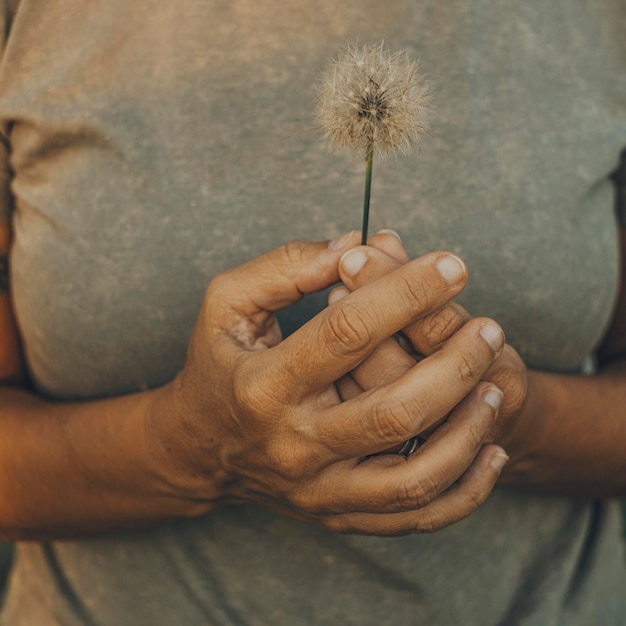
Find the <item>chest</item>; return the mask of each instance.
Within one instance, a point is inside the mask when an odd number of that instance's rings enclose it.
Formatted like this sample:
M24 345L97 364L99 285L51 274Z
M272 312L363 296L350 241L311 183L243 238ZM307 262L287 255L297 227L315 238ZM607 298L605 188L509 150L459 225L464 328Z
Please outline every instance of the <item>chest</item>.
M583 41L602 41L613 64L610 26L592 23L584 30L575 9L541 17L539 5L514 17L467 9L464 3L450 3L444 14L435 2L372 4L370 13L345 2L341 11L323 3L315 11L297 3L185 2L175 10L144 1L127 7L113 1L94 11L72 1L48 4L45 34L34 14L38 2L23 2L5 54L0 109L12 146L15 241L12 254L14 298L30 366L41 388L55 395L101 395L151 386L169 380L184 363L186 345L206 284L214 274L292 238L328 238L359 225L363 165L329 154L312 127L316 75L344 41L359 35L370 40L383 39L420 57L435 86L437 113L420 157L376 164L372 202L372 228L395 228L413 256L444 247L464 255L472 276L462 301L473 314L494 316L531 366L555 369L574 368L598 341L610 314L618 274L612 192L606 178L626 140L626 116L617 104L626 93L624 81L608 80L607 59L580 47ZM285 316L292 328L324 304L319 296Z

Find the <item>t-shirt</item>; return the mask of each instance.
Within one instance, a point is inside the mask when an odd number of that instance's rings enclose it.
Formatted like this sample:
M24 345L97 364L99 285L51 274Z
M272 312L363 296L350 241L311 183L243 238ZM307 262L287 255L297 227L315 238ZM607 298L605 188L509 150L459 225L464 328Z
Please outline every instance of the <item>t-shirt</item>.
M363 162L329 154L312 120L318 73L346 41L384 41L420 59L434 86L436 114L420 155L374 164L371 229L395 228L412 256L436 249L450 249L465 257L472 277L460 300L473 314L496 318L530 368L574 372L600 340L610 318L618 279L618 252L610 175L626 142L626 8L622 0L485 1L183 0L172 4L156 0L4 0L0 106L3 213L12 220L11 280L14 304L30 372L38 393L53 399L91 399L151 388L171 380L184 364L186 348L207 283L217 273L291 239L325 239L360 226ZM435 534L390 538L338 535L252 506L226 507L201 517L134 532L112 533L88 539L19 544L1 623L13 626L314 625L357 624L603 626L623 624L626 616L626 568L619 539L620 521L617 504L497 488L484 506L464 521ZM280 316L286 334L325 305L324 294L310 297Z

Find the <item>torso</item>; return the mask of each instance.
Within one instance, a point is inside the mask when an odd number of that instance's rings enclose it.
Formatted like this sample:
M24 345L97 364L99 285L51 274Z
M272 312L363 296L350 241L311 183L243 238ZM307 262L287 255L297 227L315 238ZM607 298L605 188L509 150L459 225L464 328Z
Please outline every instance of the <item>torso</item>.
M472 313L497 318L529 366L560 371L575 370L600 339L611 314L617 279L617 241L609 175L626 140L626 70L621 40L626 14L620 1L528 3L510 10L489 3L379 2L310 3L196 0L86 3L75 0L21 0L12 23L0 75L0 112L11 146L14 244L12 254L13 296L31 372L40 392L56 398L92 398L152 387L170 380L184 363L186 345L207 283L214 274L292 238L324 239L359 226L363 165L329 153L312 126L316 74L347 39L380 40L420 58L435 87L437 114L419 157L376 164L371 227L398 229L411 255L445 247L463 255L471 271L470 283L461 300ZM383 623L386 616L428 624L474 623L589 624L578 602L604 597L606 624L623 609L610 593L626 576L615 548L618 520L612 509L581 502L501 491L474 517L435 536L392 539L339 537L251 508L226 509L202 519L135 535L21 548L7 611L17 625L30 623L18 599L27 592L43 600L32 609L61 615L68 623L137 624L169 624L173 615L185 624L290 624ZM324 305L320 295L282 316L286 333Z

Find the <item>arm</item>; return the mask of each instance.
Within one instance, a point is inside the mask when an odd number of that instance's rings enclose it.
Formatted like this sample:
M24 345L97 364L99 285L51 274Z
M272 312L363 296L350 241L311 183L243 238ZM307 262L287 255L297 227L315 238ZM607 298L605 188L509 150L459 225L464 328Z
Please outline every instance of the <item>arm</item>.
M511 430L501 442L511 455L511 462L502 478L502 483L515 486L539 488L575 495L591 495L595 497L626 497L626 229L620 231L622 284L611 326L600 349L600 373L595 376L571 376L534 372L529 375L530 390L528 403L520 415L512 424Z
M155 392L102 402L83 404L54 404L46 402L18 387L26 379L19 338L10 301L8 276L5 271L0 280L0 537L8 540L35 537L43 538L68 536L77 531L136 524L142 521L186 513L185 502L174 502L161 494L156 473L150 471L150 461L143 446L142 424ZM9 223L1 223L0 228L0 267L6 270L10 236Z
M274 312L309 293L336 282L338 257L357 240L355 234L336 245L301 243L284 246L217 277L209 286L189 348L186 366L173 383L149 392L93 402L53 403L19 389L0 390L0 536L7 539L51 539L155 523L164 519L204 514L222 504L252 502L337 531L385 535L434 530L470 514L487 496L503 464L501 447L483 444L484 435L492 427L495 415L490 385L476 383L500 350L503 337L497 326L486 319L471 322L433 360L426 360L390 386L342 404L333 382L361 362L383 339L457 295L465 279L463 271L456 282L447 281L437 268L445 254L430 255L409 264L383 287L366 288L326 310L282 343ZM410 438L452 410L447 431L419 458L392 457L364 459L368 454ZM486 327L491 329L491 344L483 339ZM433 289L420 289L426 281Z
M503 483L516 486L545 488L575 495L591 495L597 497L626 497L626 218L626 152L620 167L613 177L616 184L616 205L621 224L619 235L621 258L621 284L611 325L599 350L600 373L594 377L566 376L531 372L529 402L519 419L514 420L506 441L514 457L508 472L503 478Z
M170 518L201 513L202 509L196 502L168 494L162 485L159 472L146 446L145 424L153 403L163 390L132 395L103 401L84 403L51 403L19 389L2 389L0 397L0 537L5 540L54 539L117 528L134 527Z

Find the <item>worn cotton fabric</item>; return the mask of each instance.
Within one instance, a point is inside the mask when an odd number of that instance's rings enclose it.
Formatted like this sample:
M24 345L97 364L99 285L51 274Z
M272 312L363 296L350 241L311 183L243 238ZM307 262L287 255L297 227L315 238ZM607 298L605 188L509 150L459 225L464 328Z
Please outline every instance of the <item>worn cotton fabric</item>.
M463 255L471 271L470 283L460 300L473 314L495 317L531 368L574 372L600 340L610 318L618 279L618 252L610 175L626 142L626 8L621 0L556 0L552 2L319 1L193 0L165 3L154 0L6 0L0 80L0 118L3 129L2 210L15 230L11 258L13 298L30 370L39 393L55 399L90 399L145 389L169 382L184 364L186 346L208 281L217 273L293 238L322 239L359 227L363 163L328 154L313 126L314 87L319 71L347 40L380 41L420 58L435 87L437 114L420 156L375 165L372 205L373 231L385 227L398 229L411 255L446 248ZM95 624L99 626L384 624L585 626L624 624L626 578L617 505L500 489L470 518L434 535L391 538L340 536L250 506L224 508L204 517L132 533L114 533L86 540L20 544L1 622L10 626ZM325 304L320 294L281 315L287 333Z

